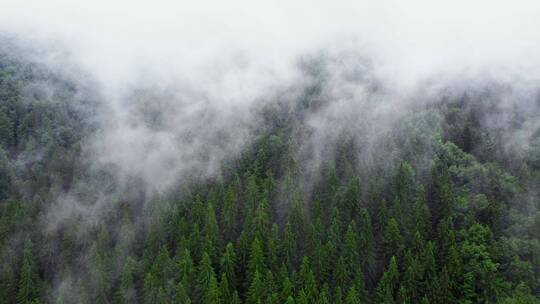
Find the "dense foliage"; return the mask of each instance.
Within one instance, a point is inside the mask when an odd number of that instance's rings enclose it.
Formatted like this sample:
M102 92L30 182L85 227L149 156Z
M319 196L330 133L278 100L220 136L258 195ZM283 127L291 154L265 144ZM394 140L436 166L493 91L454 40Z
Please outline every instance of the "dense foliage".
M361 161L362 145L349 136L337 139L334 153L319 168L317 177L306 178L304 161L297 152L298 138L302 131L302 114L309 106L303 99L292 110L281 105L266 107L261 115L266 118L254 142L239 156L223 164L222 174L212 179L184 181L177 190L143 201L144 194L109 195L109 211L95 224L81 228L77 218L64 220L52 233L46 228L51 218L46 216L60 195L70 192L93 203L97 192L113 192L114 183L107 173L87 167L80 144L91 130L88 107L91 103L77 95L77 87L40 67L2 55L0 65L0 303L254 303L539 303L540 281L540 202L536 191L540 170L540 144L531 144L528 155L508 157L496 134L485 131L478 122L490 109L489 99L462 98L454 102L435 103L399 120L386 138L378 156L387 159L386 165L367 165ZM315 87L305 91L306 100L317 94Z

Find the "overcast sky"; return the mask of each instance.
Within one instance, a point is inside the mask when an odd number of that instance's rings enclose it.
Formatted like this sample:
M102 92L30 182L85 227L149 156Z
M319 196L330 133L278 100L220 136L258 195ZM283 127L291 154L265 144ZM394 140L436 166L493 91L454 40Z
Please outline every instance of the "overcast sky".
M351 45L369 55L378 65L379 72L398 82L407 83L438 72L477 71L488 67L492 69L509 69L523 73L533 73L540 70L540 1L436 1L400 1L396 0L368 1L306 1L257 1L239 0L217 1L172 1L162 0L144 1L124 0L120 1L102 0L83 1L63 0L3 0L0 12L0 29L9 33L22 34L23 39L59 42L68 48L70 53L101 80L113 87L125 82L135 74L164 75L173 74L196 78L199 73L208 73L208 69L227 69L228 61L237 66L245 65L278 77L288 77L290 68L299 55L321 48Z

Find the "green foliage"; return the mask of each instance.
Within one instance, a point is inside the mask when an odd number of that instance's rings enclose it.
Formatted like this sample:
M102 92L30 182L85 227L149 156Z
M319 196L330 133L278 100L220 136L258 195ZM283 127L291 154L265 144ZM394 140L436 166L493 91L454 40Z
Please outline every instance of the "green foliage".
M124 187L115 183L114 169L92 169L81 146L93 133L90 100L80 100L76 86L39 67L2 55L0 59L0 294L1 303L233 303L276 304L289 303L503 303L508 304L539 303L540 281L540 200L537 195L540 178L540 132L536 132L522 157L507 155L480 123L481 105L432 105L399 119L389 134L381 134L381 147L366 147L354 136L340 133L319 166L309 167L301 147L305 116L324 101L301 97L300 107L263 109L264 127L254 129L255 138L240 156L225 162L219 175L205 178L189 177L169 193L156 195L145 193L136 177ZM100 219L71 218L62 220L54 234L43 227L58 219L47 217L58 202L67 197L83 206L107 205ZM27 94L30 81L54 90L55 101L38 92ZM324 83L322 79L306 91L306 96L318 97ZM363 155L374 149L377 155Z
M16 298L18 303L27 304L34 303L39 300L41 284L40 280L35 263L34 257L31 244L27 244L23 255L20 269L19 273L20 275L18 285Z

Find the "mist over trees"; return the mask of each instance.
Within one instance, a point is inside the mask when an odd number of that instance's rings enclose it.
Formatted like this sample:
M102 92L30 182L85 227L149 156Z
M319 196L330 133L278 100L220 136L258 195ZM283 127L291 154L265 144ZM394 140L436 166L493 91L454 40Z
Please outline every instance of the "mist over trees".
M96 87L4 49L0 55L0 303L437 303L539 303L540 284L540 203L538 192L540 173L539 88L518 95L511 85L494 82L451 86L442 93L426 94L398 109L399 115L379 110L387 97L384 85L371 78L365 64L342 74L346 85L336 86L335 59L322 57L307 59L299 65L305 81L269 99L249 112L255 117L247 135L233 132L240 127L227 123L214 123L223 116L194 111L203 122L171 136L185 147L196 147L193 154L184 154L181 161L199 157L194 164L216 162L217 169L197 171L191 166L161 188L152 185L163 180L141 176L145 170L120 173L122 166L114 163L115 157L96 160L91 142L108 143L115 150L115 141L103 141L112 125L100 121L106 108ZM160 135L170 124L168 113L181 113L167 102L176 100L166 91L150 89L133 93L135 122ZM350 107L334 95L336 91L355 94L359 85L363 102ZM213 135L215 125L226 136L245 136L232 147ZM225 150L224 157L217 157L213 152ZM198 138L197 129L209 132Z

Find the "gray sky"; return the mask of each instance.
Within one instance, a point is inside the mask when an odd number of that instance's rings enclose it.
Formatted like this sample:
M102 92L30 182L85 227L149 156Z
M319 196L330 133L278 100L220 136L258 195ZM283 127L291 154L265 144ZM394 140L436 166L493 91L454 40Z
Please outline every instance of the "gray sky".
M378 71L398 83L409 84L420 78L440 72L474 73L486 68L532 73L540 71L540 1L497 1L430 1L424 0L338 1L255 1L241 0L219 1L169 1L165 0L143 1L124 0L116 1L97 0L89 1L57 0L3 0L0 16L0 28L13 33L23 33L32 39L61 42L70 49L74 58L80 61L103 82L116 89L135 75L147 74L153 77L175 75L195 81L208 77L208 69L218 67L228 71L227 63L231 61L244 68L232 78L252 78L254 71L265 74L264 81L271 81L269 76L281 79L291 77L291 65L299 55L319 47L348 44L365 52L378 63Z

